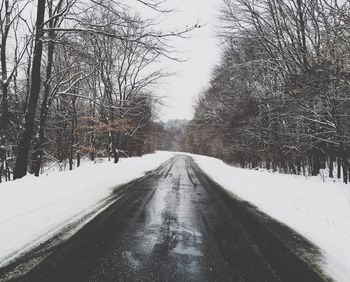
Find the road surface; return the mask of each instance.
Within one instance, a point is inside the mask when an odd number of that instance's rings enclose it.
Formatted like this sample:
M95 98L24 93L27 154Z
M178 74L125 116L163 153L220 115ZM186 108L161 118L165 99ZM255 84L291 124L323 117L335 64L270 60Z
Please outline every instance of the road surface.
M52 249L48 246L36 255L46 257L28 273L20 264L13 268L18 275L13 281L43 281L47 282L112 281L288 281L323 281L318 274L271 235L243 211L208 178L188 156L178 155L141 179L115 189L115 203L89 223L68 241Z

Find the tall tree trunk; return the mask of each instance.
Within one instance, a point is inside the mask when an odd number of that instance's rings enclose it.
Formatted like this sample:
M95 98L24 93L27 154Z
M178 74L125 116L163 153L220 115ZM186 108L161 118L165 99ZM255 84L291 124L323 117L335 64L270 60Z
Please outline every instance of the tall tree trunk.
M334 161L333 157L330 157L329 160L329 178L334 178L333 169L334 171Z
M34 147L31 166L31 169L35 176L39 176L39 175L44 153L45 137L45 130L48 112L50 105L50 101L49 97L51 88L50 79L51 81L53 63L54 49L54 37L55 35L53 31L50 31L49 34L50 41L48 44L48 50L46 72L46 76L44 84L43 100L42 101L40 112L39 125L38 138L36 146Z
M337 178L340 179L341 177L341 157L338 157L337 160Z
M343 176L343 181L346 185L348 182L348 167L347 158L346 156L342 156L342 160Z
M69 170L73 170L73 153L74 155L73 150L73 148L72 145L69 151Z
M313 152L312 159L312 176L317 176L319 174L321 166L320 164L320 160L318 152Z
M71 103L72 109L72 114L70 136L69 147L70 145L69 162L69 169L71 170L73 169L74 159L74 154L76 138L76 132L77 120L76 103L77 99L76 97L72 97L71 99L72 105Z
M45 11L45 0L37 0L37 11L36 30L34 52L32 68L31 81L31 85L27 108L25 115L25 119L23 131L20 137L19 144L15 166L14 171L14 179L20 178L26 175L27 171L27 165L30 148L30 145L33 133L34 127L34 122L36 111L38 101L40 92L41 84L41 64L42 52L43 44L41 39L44 33L43 28L44 19Z
M348 183L348 162L347 151L346 151L343 143L341 143L340 146L340 153L341 163L343 175L343 181L344 183Z
M95 150L95 134L93 133L90 136L90 145L91 149L90 154L90 160L92 161L96 160L95 159L96 154L94 150ZM95 120L95 103L90 103L90 105L92 113L93 120ZM90 127L92 131L94 131L94 122L90 120L88 121L89 127L89 129ZM95 95L94 93L94 97L95 99Z
M1 135L0 138L0 184L2 181L3 171L5 174L5 180L6 178L6 173L5 169L6 169L5 165L6 159L6 149L4 145L4 139L1 138Z
M306 26L304 14L305 6L306 4L302 1L304 0L297 0L297 4L298 22L298 26L300 34L300 41L302 56L304 68L307 69L308 67L308 56L307 52L306 33Z
M77 155L77 167L79 167L80 166L81 156L79 149L76 153Z
M2 28L1 39L0 52L1 74L1 83L2 97L2 101L1 130L1 134L5 137L7 133L8 119L8 88L9 84L7 72L7 53L6 55L7 42L10 26L10 13L9 1L5 0L2 5L5 10L5 17Z
M111 140L112 144L111 144L113 159L114 159L114 163L118 163L119 161L119 154L117 148L117 144L116 140L115 135L113 132L112 135Z
M1 112L2 110L1 119L1 134L4 139L7 134L8 116L8 85L7 76L6 57L6 53L5 48L3 44L7 44L3 42L2 41L1 54L1 64L2 80L1 84L2 96L2 105ZM4 38L1 40L4 41Z
M7 40L10 26L10 22L9 1L5 0L3 5L5 6L5 16L3 29L1 35L0 55L1 71L1 84L2 96L1 119L0 126L1 124L0 133L0 160L1 164L0 175L0 183L2 178L3 172L5 172L5 180L7 180L7 175L6 171L7 163L6 140L7 136L8 120L8 89L9 83L7 73L7 60L6 56Z

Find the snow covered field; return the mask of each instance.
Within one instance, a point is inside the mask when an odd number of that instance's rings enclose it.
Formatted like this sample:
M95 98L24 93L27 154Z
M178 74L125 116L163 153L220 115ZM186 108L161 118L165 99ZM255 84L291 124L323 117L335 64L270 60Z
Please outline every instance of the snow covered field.
M322 181L321 177L311 177L307 178L302 176L285 175L263 171L250 170L232 167L217 159L203 156L188 154L193 157L197 164L217 183L240 198L248 201L256 206L262 211L292 228L314 243L322 251L325 260L322 267L327 273L337 281L342 282L350 282L350 186L342 183L337 183L330 180Z
M143 176L148 171L153 170L172 157L174 153L162 152L155 153L136 158L121 159L119 163L106 162L94 164L90 162L81 164L82 166L72 171L56 172L37 178L30 175L15 181L0 184L0 267L5 265L15 258L63 230L72 223L82 221L72 232L76 231L80 226L95 216L97 212L105 208L112 190L117 186Z

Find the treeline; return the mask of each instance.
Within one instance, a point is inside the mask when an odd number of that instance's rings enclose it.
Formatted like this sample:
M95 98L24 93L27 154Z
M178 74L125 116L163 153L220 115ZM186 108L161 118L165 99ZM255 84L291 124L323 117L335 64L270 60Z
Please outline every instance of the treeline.
M170 151L176 152L182 150L182 145L183 137L189 121L185 119L170 119L169 121L156 123L153 128L156 137L153 139L154 141L153 145L155 146L157 150Z
M218 157L228 162L245 167L261 167L296 174L317 175L321 169L328 168L330 177L342 178L346 184L350 176L349 156L350 152L350 2L333 0L224 0L220 15L221 26L219 34L225 40L221 62L215 69L209 86L199 97L195 107L195 115L187 130L184 149L197 153Z
M166 33L155 30L155 21L142 19L130 6L149 9L159 17L159 13L168 13L163 2L134 0L132 4L127 1L105 0L72 1L60 0L2 0L0 7L0 30L1 36L0 53L1 75L0 88L1 107L0 140L0 181L23 177L28 171L38 176L45 162L68 162L70 169L79 165L81 156L89 156L91 160L98 156L107 156L117 162L120 155L126 156L141 155L153 150L152 137L154 110L158 102L152 91L152 86L166 75L161 68L159 61L161 57L171 58L171 51L168 42L169 37L180 36L193 28Z

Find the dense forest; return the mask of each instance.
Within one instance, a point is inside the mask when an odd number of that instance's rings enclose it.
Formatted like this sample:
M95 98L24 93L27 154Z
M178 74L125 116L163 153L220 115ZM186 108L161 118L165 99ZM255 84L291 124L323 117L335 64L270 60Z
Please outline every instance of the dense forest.
M160 99L152 91L154 85L167 75L160 62L164 58L175 59L168 38L182 36L196 27L187 27L183 30L164 32L157 30L157 20L141 18L135 9L138 5L151 10L156 14L169 13L162 2L134 0L132 4L122 0L75 1L57 0L2 0L0 8L0 63L1 67L0 94L0 181L23 177L28 172L38 176L45 163L66 164L69 169L79 166L81 158L107 157L115 162L122 156L141 155L158 149L181 150L218 157L231 164L253 168L261 167L292 174L317 175L321 169L327 168L331 177L342 178L346 184L350 178L350 4L347 0L222 0L219 18L218 34L222 42L222 60L214 70L209 84L196 101L194 119L189 123L180 120L167 123L155 123L156 109Z
M165 8L164 2L152 1L94 0L83 1L77 0L2 0L0 7L0 31L1 35L0 52L1 75L0 86L1 109L0 134L0 181L23 177L28 171L38 176L45 162L65 163L71 169L79 165L82 155L93 160L98 156L108 157L118 163L119 156L141 155L153 151L153 136L155 109L159 99L152 91L154 85L167 75L162 69L161 59L175 59L168 38L181 37L196 26L166 32L158 30L156 24L160 15L171 12ZM142 19L137 12L137 7L151 10L156 19Z
M210 84L197 99L194 118L188 126L183 142L184 150L217 157L235 165L254 168L261 167L287 173L310 175L317 175L322 168L328 168L330 177L342 178L346 184L350 176L349 156L350 152L350 2L333 0L224 0L220 13L219 35L223 42L221 63L213 71Z
M154 136L153 143L156 149L159 150L170 151L177 152L183 149L182 143L184 139L185 131L188 125L189 121L185 119L171 119L165 122L159 122L155 123L153 128Z

